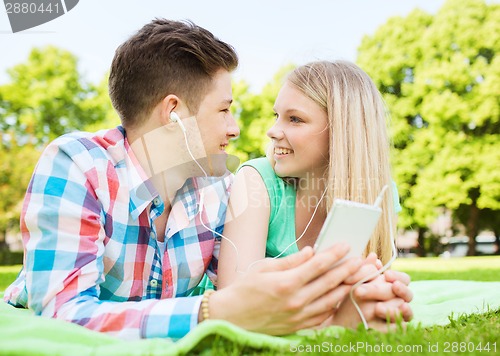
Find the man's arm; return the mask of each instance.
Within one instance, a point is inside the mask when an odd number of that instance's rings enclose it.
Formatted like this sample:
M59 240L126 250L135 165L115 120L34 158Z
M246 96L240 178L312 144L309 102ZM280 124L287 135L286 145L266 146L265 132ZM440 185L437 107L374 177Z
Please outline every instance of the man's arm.
M43 154L38 164L28 190L24 205L21 224L26 252L26 287L28 294L28 307L40 315L61 319L81 325L93 330L106 332L128 338L149 337L182 337L197 324L200 297L159 300L127 301L110 301L103 297L100 285L105 280L104 250L114 247L104 244L105 235L103 224L102 207L98 197L99 190L113 182L103 182L102 186L96 187L89 177L93 172L83 167L86 163L78 162L71 158L76 152L67 153L60 148L65 142L63 138L58 144L51 144ZM117 282L117 288L123 287L120 283L127 284L126 280ZM93 162L86 162L91 166Z

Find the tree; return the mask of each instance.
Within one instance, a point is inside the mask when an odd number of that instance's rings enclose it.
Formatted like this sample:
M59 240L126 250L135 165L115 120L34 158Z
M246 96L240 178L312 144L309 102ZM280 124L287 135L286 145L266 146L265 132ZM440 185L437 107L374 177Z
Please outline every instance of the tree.
M21 207L21 203L30 179L34 165L39 157L40 153L33 145L29 143L19 146L15 140L15 135L3 132L4 139L0 141L0 249L5 247L5 238L8 230L18 223L20 217Z
M12 129L18 137L20 145L28 139L38 145L42 145L63 134L75 130L82 130L85 126L102 120L105 115L104 111L93 103L98 93L97 89L88 83L84 83L77 70L77 58L69 52L49 46L41 49L36 48L32 50L26 63L19 64L8 70L11 82L0 87L0 98L2 98L3 111L0 117L0 126Z
M82 109L87 112L92 112L99 116L98 120L93 120L86 124L83 130L89 132L95 132L99 130L112 128L121 124L120 118L113 107L109 96L108 85L109 74L106 74L99 84L93 87L94 92L93 96L82 104Z
M54 47L48 47L43 49L33 49L27 61L8 70L11 82L0 87L0 127L2 134L0 138L0 247L5 245L6 231L18 224L22 201L34 167L42 149L46 143L60 135L75 130L82 130L105 120L117 122L113 115L107 91L107 82L104 81L97 87L83 81L77 70L77 58L68 52Z
M383 94L392 115L392 136L395 148L393 162L396 180L401 190L404 208L400 219L403 226L407 227L415 225L419 228L424 228L435 219L438 207L443 206L451 210L456 221L463 224L469 237L469 254L475 254L475 237L479 230L486 227L484 215L500 217L500 176L498 170L500 163L500 119L500 59L498 55L500 44L500 5L477 0L448 0L434 17L417 9L405 18L392 18L373 35L364 38L359 49L358 64L367 71Z

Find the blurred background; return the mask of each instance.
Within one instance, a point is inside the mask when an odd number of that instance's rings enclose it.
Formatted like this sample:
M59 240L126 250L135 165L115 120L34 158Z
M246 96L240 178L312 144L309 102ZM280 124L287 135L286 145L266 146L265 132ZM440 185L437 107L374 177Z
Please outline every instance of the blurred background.
M390 127L393 144L392 163L403 209L399 216L398 246L401 256L431 256L452 257L500 254L500 26L500 6L498 1L466 0L429 1L341 1L311 0L306 3L297 1L255 1L247 5L226 1L187 1L182 4L166 1L150 1L146 10L140 1L108 1L104 4L90 0L80 3L64 16L44 25L12 35L5 11L0 15L0 131L0 264L22 264L22 246L19 230L19 217L25 191L37 160L45 145L57 136L74 130L93 131L118 125L119 120L112 108L107 92L107 72L115 49L135 31L155 17L192 20L234 46L242 59L233 83L234 114L240 124L241 134L228 150L243 160L264 155L267 138L265 134L274 121L272 107L283 78L293 67L317 59L347 59L355 62L371 76L382 93L391 115Z

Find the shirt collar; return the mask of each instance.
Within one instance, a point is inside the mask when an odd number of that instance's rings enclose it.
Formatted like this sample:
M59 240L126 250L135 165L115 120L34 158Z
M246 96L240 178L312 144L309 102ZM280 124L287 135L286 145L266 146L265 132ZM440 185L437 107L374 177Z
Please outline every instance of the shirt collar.
M121 126L119 128L123 134L123 142L126 154L123 155L122 161L126 166L128 178L130 200L129 205L129 210L132 218L136 220L139 216L159 194L137 159L128 142L125 131ZM173 222L167 228L172 234L186 228L195 217L198 212L198 203L199 198L198 185L195 178L189 178L177 192L173 201L171 213L173 219L169 217L168 221Z
M200 209L200 191L204 190L204 196L203 203L204 207L202 220L207 223L214 222L220 224L219 217L221 202L227 205L228 190L231 185L233 177L232 173L228 171L221 177L201 177L189 178L177 193L173 202L172 207L166 228L166 237L170 238L178 232L181 232L179 237L183 238L184 234L182 231L190 227L198 229L201 224L200 217L197 217Z
M178 232L186 229L195 218L198 213L199 205L198 206L199 198L199 193L197 179L195 178L188 178L185 183L178 191L172 203L172 207L169 218L167 221L166 232L166 237L169 238Z
M116 159L121 158L117 165L124 164L126 168L128 179L130 201L129 204L129 211L133 219L136 220L139 216L158 195L158 193L138 161L128 142L124 128L120 126L117 128L123 133L123 144L124 150L121 150L122 156L118 157L119 153L115 152L111 153Z

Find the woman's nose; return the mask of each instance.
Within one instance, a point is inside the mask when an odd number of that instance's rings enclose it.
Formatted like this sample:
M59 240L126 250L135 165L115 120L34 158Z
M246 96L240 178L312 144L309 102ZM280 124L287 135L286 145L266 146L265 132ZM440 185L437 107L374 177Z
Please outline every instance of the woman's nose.
M273 125L267 132L267 136L272 139L278 140L282 138L283 138L284 135L281 126L277 120Z

